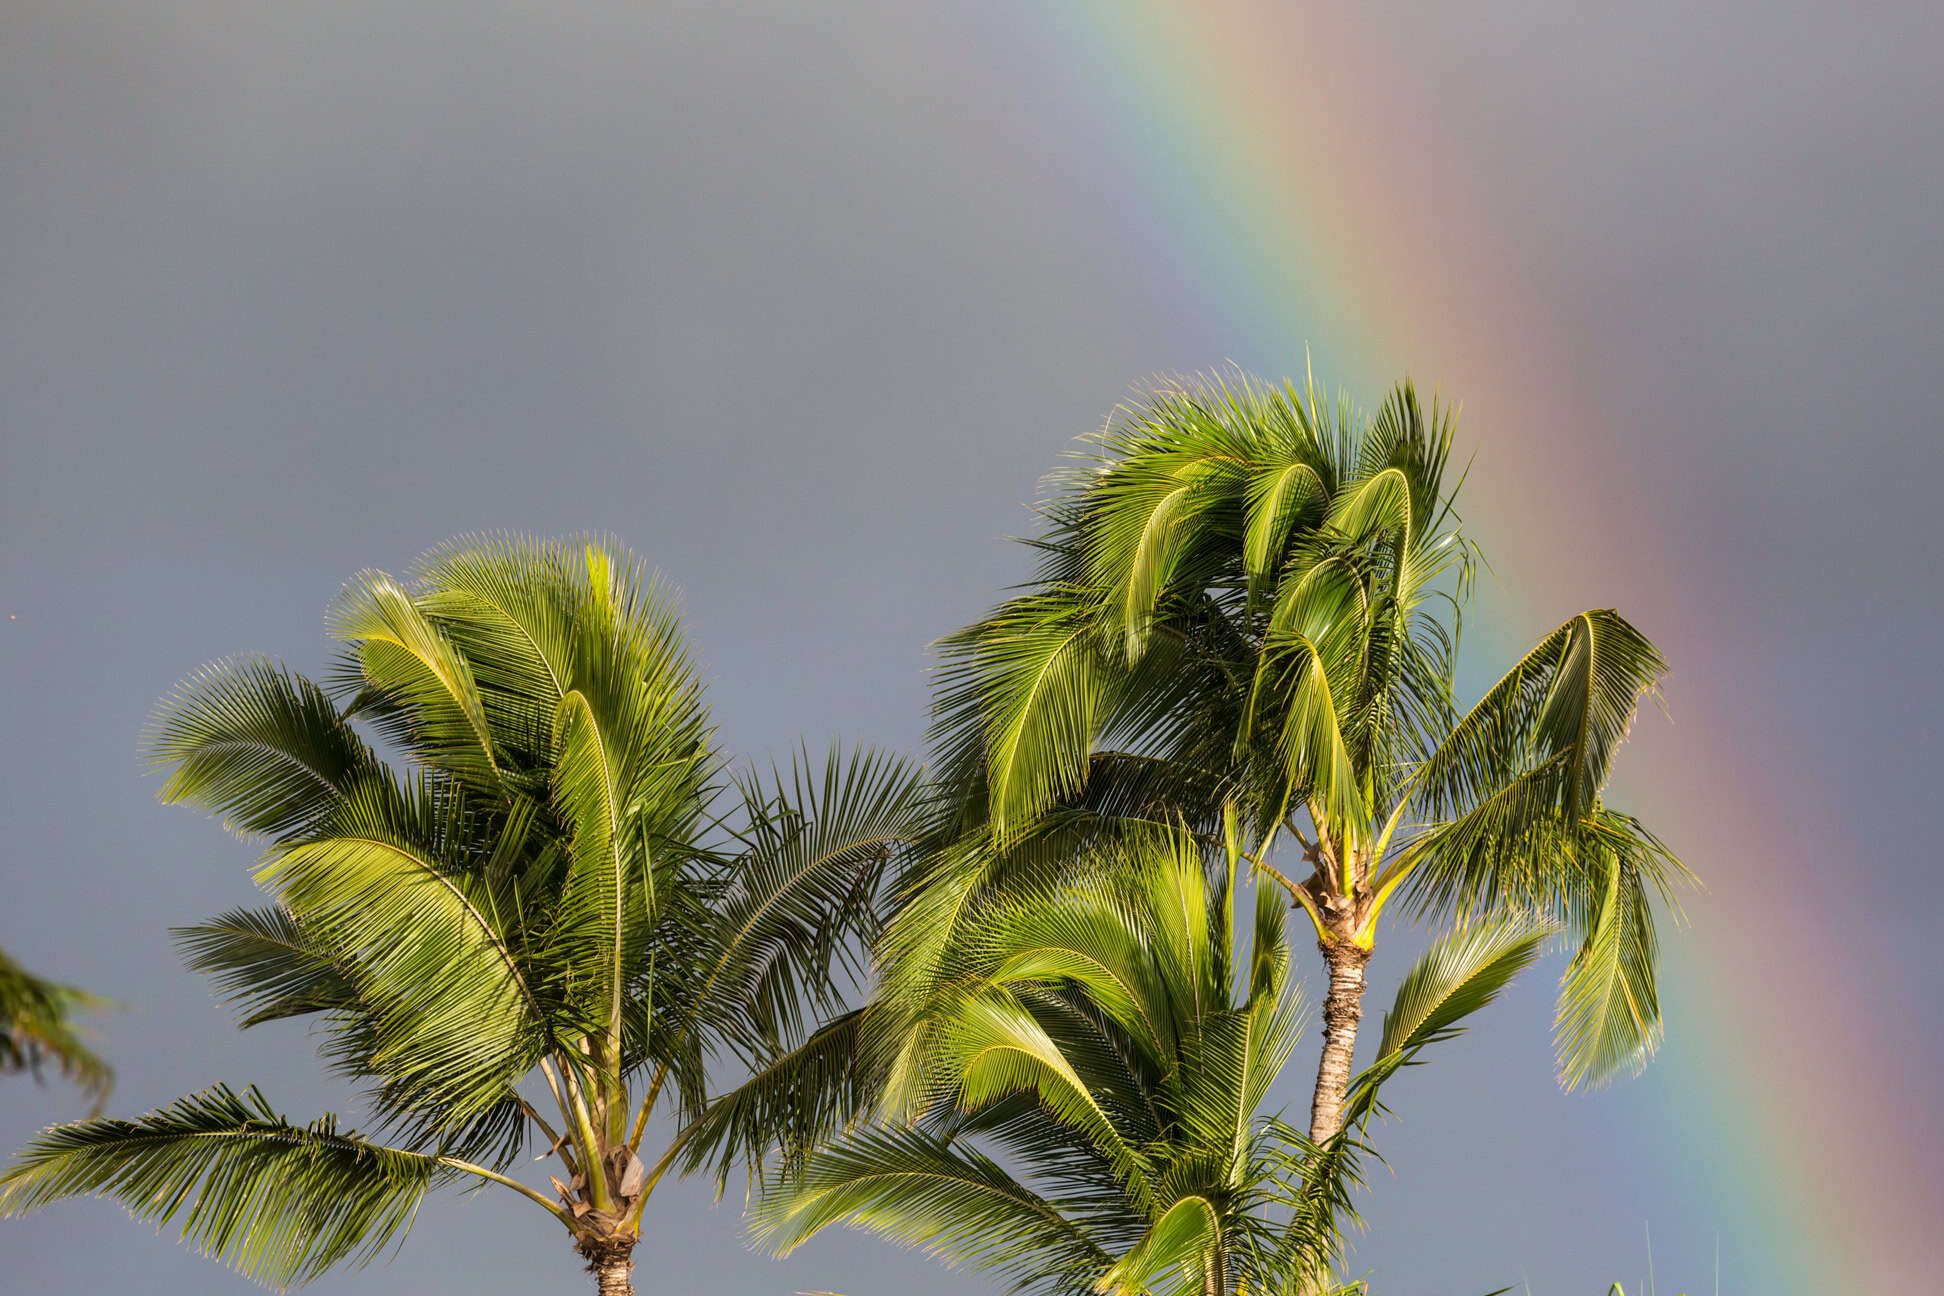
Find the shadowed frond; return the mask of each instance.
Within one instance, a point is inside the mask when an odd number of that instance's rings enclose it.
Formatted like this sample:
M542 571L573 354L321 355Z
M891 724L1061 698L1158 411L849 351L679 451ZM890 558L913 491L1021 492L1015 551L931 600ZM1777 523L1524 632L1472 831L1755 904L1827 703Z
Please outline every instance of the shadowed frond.
M88 1194L115 1198L137 1216L163 1224L181 1216L183 1240L258 1281L278 1288L300 1284L343 1262L368 1262L407 1230L425 1190L452 1175L436 1158L374 1145L326 1117L308 1126L294 1126L273 1112L254 1088L241 1095L220 1087L177 1100L136 1120L95 1120L48 1129L28 1144L0 1179L0 1215L17 1216L68 1196Z
M1043 1196L1020 1183L995 1161L969 1147L944 1141L918 1129L877 1129L839 1141L815 1158L793 1193L759 1195L752 1203L749 1220L756 1243L783 1256L832 1223L847 1222L956 1266L967 1265L1013 1275L1017 1287L1044 1284L1074 1290L1113 1261L1111 1256Z
M732 880L715 907L713 964L705 998L725 1011L710 1018L710 1030L733 1049L772 1047L800 1033L804 1009L830 1006L840 991L840 981L864 974L858 959L880 933L883 885L895 862L907 858L930 826L932 794L915 763L867 748L847 754L833 746L818 772L801 752L787 774L773 767L767 780L751 775L740 780L743 828Z
M320 1012L358 1007L358 988L329 951L312 940L283 908L237 908L206 922L173 930L187 967L213 978L224 1000L241 1008L240 1027Z
M88 1045L73 1019L77 1012L97 1010L112 1006L109 1001L76 988L35 977L0 949L0 1074L25 1071L38 1076L42 1067L49 1063L92 1099L97 1109L112 1087L113 1071Z
M237 658L211 664L177 686L160 704L144 739L149 764L169 769L169 776L157 795L165 803L195 805L241 833L285 839L301 835L324 820L350 783L373 763L374 757L321 688L304 678L263 659Z
M766 1156L776 1153L779 1174L791 1174L819 1141L830 1138L862 1114L875 1095L875 1078L865 1065L862 1038L866 1009L852 1009L820 1025L797 1047L763 1062L748 1080L713 1099L702 1113L686 1125L680 1136L681 1164L686 1172L711 1167L721 1192L734 1165L744 1165L759 1171Z

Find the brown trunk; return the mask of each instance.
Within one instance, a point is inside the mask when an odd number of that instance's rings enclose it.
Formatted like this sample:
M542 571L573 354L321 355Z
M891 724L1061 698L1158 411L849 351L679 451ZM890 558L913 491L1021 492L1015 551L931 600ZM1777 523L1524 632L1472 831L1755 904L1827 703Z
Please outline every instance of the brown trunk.
M1320 1144L1341 1130L1343 1100L1350 1077L1365 985L1365 968L1371 952L1343 939L1319 944L1329 969L1329 983L1323 1011L1325 1044L1318 1069L1312 1109L1311 1138Z
M587 1260L589 1270L596 1276L598 1296L634 1296L631 1281L631 1255L635 1243L612 1238L598 1239L586 1238L580 1244L580 1249Z
M606 1264L597 1271L597 1290L600 1296L633 1296L630 1261L624 1259Z

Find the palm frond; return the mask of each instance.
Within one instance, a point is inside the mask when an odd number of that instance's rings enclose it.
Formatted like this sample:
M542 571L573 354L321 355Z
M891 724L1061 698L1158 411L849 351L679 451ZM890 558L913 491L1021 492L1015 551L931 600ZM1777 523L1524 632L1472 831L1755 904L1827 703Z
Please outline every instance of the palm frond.
M823 1023L795 1048L759 1063L749 1079L712 1099L702 1113L685 1125L678 1139L683 1170L690 1172L709 1167L721 1192L734 1166L746 1166L754 1176L762 1172L766 1158L778 1155L779 1174L792 1174L816 1145L833 1136L863 1113L876 1094L862 1041L867 1009L852 1009Z
M1001 1165L968 1147L946 1142L919 1130L876 1129L842 1140L818 1155L800 1178L753 1195L749 1216L755 1241L777 1255L786 1255L828 1225L846 1221L956 1266L967 1265L1013 1275L1019 1287L1047 1283L1077 1292L1114 1259L1057 1207L1012 1177Z
M241 1006L240 1027L247 1028L269 1021L354 1007L359 1003L357 986L329 950L312 939L283 908L234 909L204 923L175 929L174 934L190 970L213 977L225 1001Z
M1656 648L1616 611L1595 610L1581 613L1543 638L1467 713L1424 764L1416 789L1419 800L1436 817L1453 817L1482 802L1497 788L1533 768L1556 762L1562 767L1557 794L1562 811L1572 817L1588 812L1608 778L1614 752L1627 733L1641 696L1655 693L1667 667Z
M1112 688L1112 668L1103 651L1098 610L1087 600L1056 593L1016 601L940 645L943 662L938 677L941 698L937 735L949 752L947 762L979 767L988 789L990 820L1001 842L1058 798L1072 794L1084 781L1088 758Z
M713 1037L739 1050L774 1047L800 1034L804 1010L830 1007L844 980L861 978L865 969L855 961L879 936L884 883L894 861L907 857L931 826L931 793L919 768L905 759L865 748L846 753L833 746L818 772L801 752L787 775L774 768L768 780L749 776L740 781L743 826L729 884L713 908L709 970L697 1003Z
M532 1068L543 1054L558 1009L540 1000L538 988L512 952L481 881L464 873L445 852L464 804L450 797L442 804L429 788L409 791L372 779L349 795L334 822L335 834L298 845L268 860L258 874L312 941L328 951L357 986L373 1031L376 1064L423 1101L447 1108L452 1121L464 1121L500 1100L509 1084Z
M261 1283L279 1288L304 1283L341 1264L367 1262L404 1234L426 1189L452 1176L435 1157L375 1145L326 1117L302 1127L275 1114L254 1087L242 1094L220 1087L186 1097L133 1121L104 1119L53 1127L33 1139L0 1178L0 1216L17 1216L66 1197L87 1194L115 1198L138 1217L165 1223L181 1216L183 1239Z
M1662 1032L1656 973L1658 947L1648 886L1660 884L1674 862L1657 840L1630 820L1608 812L1580 850L1595 881L1581 902L1574 927L1582 936L1561 984L1554 1031L1559 1074L1566 1089L1602 1085L1620 1076L1639 1073L1659 1045Z
M310 681L262 658L235 658L212 663L178 685L160 704L144 739L149 763L170 770L158 796L165 803L195 805L241 833L278 838L299 836L318 825L333 808L345 789L375 759L324 691Z
M350 581L330 612L329 623L334 635L354 647L366 685L405 707L403 735L424 759L485 789L498 785L501 776L481 696L469 662L398 581L385 573L368 571Z
M1377 1109L1379 1088L1401 1068L1415 1064L1422 1049L1462 1033L1461 1021L1490 1004L1518 972L1529 966L1555 928L1539 919L1517 916L1460 924L1441 937L1416 962L1400 984L1392 1008L1386 1013L1378 1058L1352 1080L1345 1097L1344 1129L1365 1120Z
M32 975L0 949L0 1074L25 1071L37 1075L49 1063L94 1100L97 1110L112 1086L114 1072L88 1045L74 1019L77 1012L110 1007L109 1001L84 991Z
M1215 1203L1196 1193L1182 1197L1169 1205L1134 1249L1117 1261L1099 1280L1098 1290L1111 1296L1182 1296L1186 1293L1207 1290L1210 1267L1220 1252L1223 1232L1221 1214Z
M1401 982L1392 1008L1386 1013L1378 1053L1379 1060L1400 1053L1412 1053L1432 1043L1452 1037L1462 1029L1457 1023L1490 1003L1518 972L1529 966L1554 928L1541 921L1512 919L1462 925L1447 933L1419 958Z

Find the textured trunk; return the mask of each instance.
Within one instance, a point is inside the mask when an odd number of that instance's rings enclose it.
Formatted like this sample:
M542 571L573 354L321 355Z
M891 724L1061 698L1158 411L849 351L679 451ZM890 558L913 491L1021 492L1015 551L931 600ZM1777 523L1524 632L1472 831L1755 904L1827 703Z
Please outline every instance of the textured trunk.
M587 1260L589 1270L596 1276L598 1296L633 1296L631 1277L633 1242L611 1238L583 1240L579 1247Z
M1350 1077L1365 985L1365 968L1371 953L1347 941L1334 941L1320 945L1329 970L1329 983L1323 1011L1325 1043L1318 1070L1312 1109L1311 1138L1321 1143L1341 1130L1343 1100Z
M597 1290L600 1296L634 1296L631 1281L631 1264L628 1258L607 1262L597 1272Z

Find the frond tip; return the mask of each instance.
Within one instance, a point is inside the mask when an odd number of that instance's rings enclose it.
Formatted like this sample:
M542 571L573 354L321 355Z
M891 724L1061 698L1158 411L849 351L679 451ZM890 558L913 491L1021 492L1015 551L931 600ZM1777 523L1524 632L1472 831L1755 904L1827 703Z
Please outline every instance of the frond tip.
M1659 1045L1663 1029L1657 986L1658 947L1647 883L1662 882L1670 859L1657 841L1620 815L1603 814L1601 830L1586 849L1596 889L1583 899L1576 932L1584 935L1561 982L1554 1034L1559 1076L1564 1088L1597 1087L1642 1070Z

